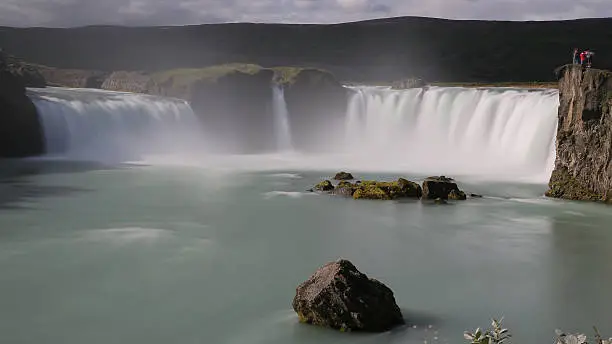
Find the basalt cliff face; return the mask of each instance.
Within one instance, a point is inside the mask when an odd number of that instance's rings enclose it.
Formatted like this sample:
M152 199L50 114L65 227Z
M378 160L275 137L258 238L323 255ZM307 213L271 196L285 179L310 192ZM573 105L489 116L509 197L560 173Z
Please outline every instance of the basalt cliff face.
M41 126L36 108L26 94L26 87L45 87L45 81L36 68L12 57L1 55L0 60L0 158L16 158L43 154L44 146Z
M557 155L554 169L549 184L550 188L547 192L547 196L566 199L598 201L612 203L612 72L594 69L583 70L580 66L567 65L559 69L559 95L560 103L556 145Z

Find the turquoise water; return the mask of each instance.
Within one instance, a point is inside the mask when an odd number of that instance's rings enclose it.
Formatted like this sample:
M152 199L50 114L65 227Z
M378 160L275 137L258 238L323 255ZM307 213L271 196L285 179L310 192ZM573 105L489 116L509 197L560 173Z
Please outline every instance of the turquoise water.
M503 315L516 343L551 343L556 329L591 332L591 325L597 325L604 334L612 335L611 306L612 210L601 205L545 199L541 196L547 187L540 184L480 183L467 177L459 181L466 191L484 194L485 198L439 206L418 201L391 202L357 201L303 192L315 182L336 172L283 170L262 172L216 171L195 167L104 165L50 161L28 161L1 165L0 197L0 336L3 343L133 343L269 343L461 343L464 330L488 326L490 317ZM388 284L410 325L388 333L369 335L346 334L299 324L290 306L296 287L321 265L340 256L352 260L361 271ZM371 172L358 178L398 176Z

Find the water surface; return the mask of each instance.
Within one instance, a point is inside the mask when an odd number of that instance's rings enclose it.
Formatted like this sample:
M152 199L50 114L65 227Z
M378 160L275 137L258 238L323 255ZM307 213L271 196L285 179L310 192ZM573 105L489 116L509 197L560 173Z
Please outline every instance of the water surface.
M392 202L356 201L303 192L322 177L329 177L333 171L282 170L259 172L205 169L200 167L107 165L50 161L3 162L0 177L0 335L5 343L59 343L68 344L149 343L384 343L463 342L462 331L489 324L490 316L504 316L518 343L551 343L557 326L568 331L588 331L596 324L604 334L611 334L610 251L612 240L610 208L599 205L544 199L545 185L491 182L483 183L465 177L461 186L469 192L483 193L486 198L440 206L414 201ZM391 286L410 326L388 333L373 335L343 334L299 324L290 306L296 287L322 264L340 257L351 259L361 271ZM392 178L397 176L370 172L358 178Z

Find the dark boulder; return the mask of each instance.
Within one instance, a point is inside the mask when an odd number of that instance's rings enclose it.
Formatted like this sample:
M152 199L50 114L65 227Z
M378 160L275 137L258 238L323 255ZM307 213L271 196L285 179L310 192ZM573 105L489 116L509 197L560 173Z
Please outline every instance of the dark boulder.
M0 158L15 158L39 155L44 153L44 144L42 130L36 107L26 94L26 87L45 87L46 83L40 74L30 66L15 59L4 56L0 70Z
M334 176L334 180L343 180L341 181L349 180L353 180L354 178L352 174L347 172L341 171Z
M382 283L363 274L349 260L339 260L326 264L317 270L309 279L298 286L292 305L301 322L346 331L384 332L405 323L392 291Z
M423 183L423 197L427 199L435 199L439 198L444 200L449 199L449 195L452 191L456 191L454 195L460 195L462 192L458 187L454 180L450 178L443 176L435 176L426 178Z

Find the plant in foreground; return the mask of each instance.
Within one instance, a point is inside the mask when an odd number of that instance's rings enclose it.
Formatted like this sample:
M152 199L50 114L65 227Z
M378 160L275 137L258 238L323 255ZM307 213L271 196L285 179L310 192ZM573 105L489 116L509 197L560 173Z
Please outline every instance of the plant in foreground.
M501 344L507 341L511 336L508 331L508 329L503 328L501 324L503 318L499 320L492 318L491 329L484 330L484 331L478 328L472 332L465 332L464 337L471 342L469 344ZM555 344L588 344L587 337L585 334L578 333L574 334L567 334L558 329L555 331L557 336ZM594 344L612 344L612 338L607 339L603 339L596 327L593 327L595 332Z
M473 332L465 332L464 337L469 340L471 344L501 344L507 341L511 336L508 331L508 329L503 328L501 324L503 318L499 320L493 318L491 324L492 328L488 329L483 332L479 327Z

